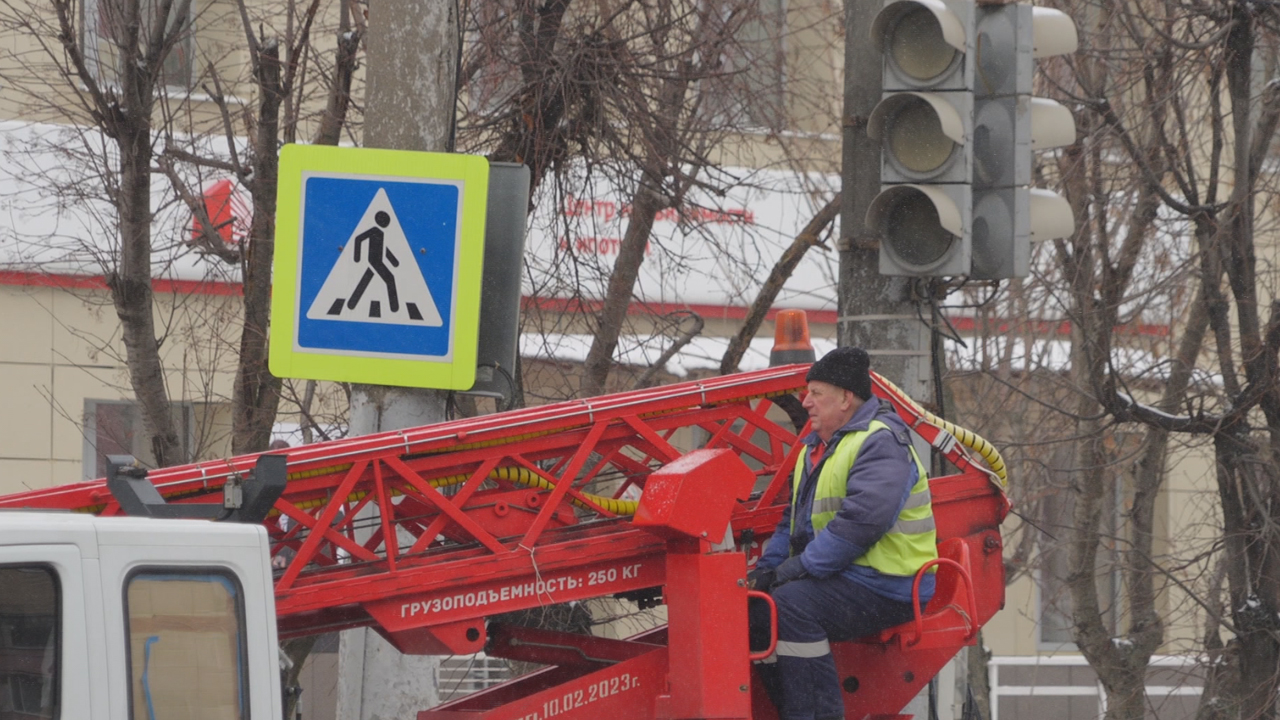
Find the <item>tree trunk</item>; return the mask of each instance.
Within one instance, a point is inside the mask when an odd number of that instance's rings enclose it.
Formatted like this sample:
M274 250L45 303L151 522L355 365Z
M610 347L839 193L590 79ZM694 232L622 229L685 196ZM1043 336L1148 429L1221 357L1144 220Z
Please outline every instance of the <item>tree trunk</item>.
M565 121L565 112L571 108L566 101L566 84L576 78L568 77L555 54L564 18L573 0L548 0L542 3L518 2L518 29L519 67L522 86L514 96L513 104L519 109L511 117L491 156L493 160L526 164L531 170L530 188L531 208L533 196L553 165L566 154L569 143L569 129L579 123Z
M664 202L659 193L642 180L634 195L631 213L626 230L620 244L618 257L615 262L591 346L584 364L583 379L578 393L580 397L590 397L604 393L609 372L613 364L613 357L631 300L636 280L647 249L654 221Z
M992 716L989 665L992 653L985 647L982 630L977 633L976 644L968 648L966 654L966 686L968 693L966 700L966 714L964 720L989 720Z
M350 93L361 35L354 31L347 30L346 17L347 13L344 7L342 15L344 21L340 27L340 32L337 41L334 75L331 81L326 108L314 141L318 145L337 145L341 138L341 133L346 124L347 113L351 99Z
M106 278L121 325L130 380L143 416L144 426L155 464L160 467L186 461L174 423L154 320L151 262L151 162L152 158L151 117L156 69L164 56L145 63L137 37L143 25L138 18L139 8L133 5L133 22L129 23L122 43L121 82L122 107L115 108L113 127L104 128L116 138L120 153L120 184L118 201L120 250L117 264ZM148 47L159 44L147 38Z
M1112 531L1102 525L1108 514L1119 513L1111 501L1117 492L1111 470L1115 465L1104 445L1110 423L1102 418L1115 391L1115 379L1109 371L1113 335L1124 296L1129 292L1137 259L1151 236L1160 202L1152 187L1138 190L1128 227L1117 247L1106 226L1096 227L1090 213L1096 207L1101 213L1107 206L1099 177L1106 162L1100 143L1092 139L1064 153L1065 182L1080 228L1075 237L1059 243L1059 255L1070 280L1074 320L1071 374L1074 385L1084 390L1074 408L1077 438L1072 474L1075 505L1069 537L1069 565L1066 583L1072 600L1074 640L1097 674L1107 693L1107 720L1142 720L1145 712L1145 674L1150 657L1163 640L1164 628L1157 611L1154 578L1156 570L1151 558L1156 500L1163 476L1167 435L1149 429L1134 481L1131 512L1114 555L1129 591L1123 599L1104 596L1102 576L1114 572L1108 563L1099 563L1099 551ZM1145 158L1156 164L1159 146L1154 143L1144 148ZM1103 610L1117 601L1110 619ZM1096 129L1100 124L1090 117L1087 127Z
M1274 717L1277 679L1275 673L1279 654L1275 639L1276 623L1275 605L1271 598L1262 596L1257 577L1267 550L1267 540L1257 532L1261 511L1253 501L1257 491L1250 467L1259 461L1252 451L1251 444L1238 428L1227 428L1215 436L1215 454L1218 461L1219 493L1222 507L1230 592L1231 614L1239 646L1240 688L1242 694L1238 699L1241 720L1261 720Z
M254 143L253 176L250 186L255 210L252 222L248 247L243 260L244 323L241 336L239 359L233 393L233 455L267 449L279 402L280 380L268 370L269 321L278 173L279 111L285 97L281 84L281 69L278 44L270 43L261 46L255 69L259 96L259 104Z
M1253 200L1258 168L1274 134L1274 121L1266 118L1274 109L1264 100L1257 134L1252 126L1255 25L1258 21L1251 3L1235 2L1230 7L1233 22L1225 41L1226 76L1231 103L1235 150L1233 191L1228 212L1228 231L1218 237L1223 266L1235 300L1241 362L1246 380L1244 392L1256 391L1271 434L1270 447L1256 447L1244 422L1223 429L1215 438L1226 540L1229 547L1232 613L1240 646L1241 688L1245 694L1240 701L1241 717L1250 720L1275 717L1280 653L1276 632L1280 630L1276 556L1280 549L1280 536L1273 530L1280 513L1274 504L1280 495L1275 467L1277 438L1280 434L1280 413L1274 387L1275 344L1265 337L1259 318ZM1246 397L1237 397L1237 405L1246 405Z
M720 374L729 374L737 371L742 358L785 283L789 279L809 248L820 244L822 234L839 213L842 203L842 195L838 193L814 215L785 251L774 266L749 310L743 325L731 340L720 365Z

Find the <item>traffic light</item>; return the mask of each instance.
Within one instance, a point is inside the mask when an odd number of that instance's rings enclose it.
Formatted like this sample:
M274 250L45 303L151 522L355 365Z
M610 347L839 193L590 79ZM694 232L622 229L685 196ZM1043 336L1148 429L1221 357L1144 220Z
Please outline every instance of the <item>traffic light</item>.
M930 277L960 275L987 280L1027 275L1031 241L1069 235L1074 228L1069 206L1055 194L1031 189L1031 152L1074 143L1075 127L1070 112L1055 102L1031 97L1032 59L1075 51L1075 24L1062 12L1019 4L993 3L976 4L970 0L887 0L872 26L872 35L884 58L882 75L884 95L869 119L868 134L883 141L882 188L868 210L867 225L881 236L880 269L881 274Z
M888 0L872 24L872 38L883 58L883 98L869 117L868 134L882 141L881 190L868 209L867 225L881 236L880 269L881 274L924 276L965 275L970 271L973 154L972 141L974 65L971 61L975 6L970 2L934 0Z
M1000 279L1028 275L1031 241L1067 236L1075 230L1070 208L1065 199L1051 192L1029 188L1032 178L1032 152L1075 143L1075 122L1069 111L1056 101L1031 96L1033 59L1075 51L1077 43L1076 29L1070 18L1060 11L1020 4L978 5L975 24L975 92L972 250L971 279Z

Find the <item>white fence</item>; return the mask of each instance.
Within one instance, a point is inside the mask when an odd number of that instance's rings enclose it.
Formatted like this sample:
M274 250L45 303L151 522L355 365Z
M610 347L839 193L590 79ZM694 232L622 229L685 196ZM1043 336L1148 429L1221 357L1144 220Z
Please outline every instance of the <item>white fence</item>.
M1100 681L1088 685L1052 684L1009 685L1002 682L1000 668L1077 667L1085 668L1089 665L1082 655L1056 655L1052 656L994 656L989 663L989 674L991 689L991 710L992 720L1000 720L1000 699L1018 697L1059 697L1092 696L1097 698L1097 718L1105 715L1107 708L1106 694ZM1148 697L1199 696L1204 689L1198 685L1180 684L1176 685L1147 685L1146 690ZM1182 670L1190 670L1198 666L1198 659L1192 655L1152 656L1148 667Z
M510 668L505 660L487 657L483 652L472 655L450 656L442 659L436 673L437 685L442 701L453 699L493 686L510 679L512 675Z
M1042 697L1092 697L1096 699L1097 717L1103 717L1107 709L1107 697L1102 684L1096 681L1089 684L1066 684L1062 682L1033 682L1029 684L1007 684L1002 677L1002 668L1089 668L1087 661L1080 655L996 656L989 663L991 694L991 720L1000 720L1001 698ZM505 661L479 654L468 656L455 656L443 659L437 671L437 682L443 699L455 698L499 683L512 677ZM1183 671L1190 671L1197 667L1198 659L1192 655L1152 656L1149 667ZM1197 685L1181 683L1177 685L1147 685L1147 697L1199 696L1204 688ZM1042 714L1039 720L1050 720Z

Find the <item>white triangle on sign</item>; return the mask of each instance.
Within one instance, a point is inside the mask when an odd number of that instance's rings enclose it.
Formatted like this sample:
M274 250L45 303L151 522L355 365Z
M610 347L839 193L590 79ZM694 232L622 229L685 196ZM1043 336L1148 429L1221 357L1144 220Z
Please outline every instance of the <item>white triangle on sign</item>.
M379 188L341 252L305 317L314 320L332 320L432 327L443 326L443 321L401 226L384 189Z

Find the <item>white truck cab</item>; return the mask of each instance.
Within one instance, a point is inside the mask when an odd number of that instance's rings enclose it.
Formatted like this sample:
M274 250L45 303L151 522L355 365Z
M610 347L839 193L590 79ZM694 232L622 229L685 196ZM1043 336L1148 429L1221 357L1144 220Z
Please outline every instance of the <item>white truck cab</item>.
M78 514L18 511L0 513L0 719L136 720L279 720L282 712L276 623L267 534L262 525L128 517L104 518Z

